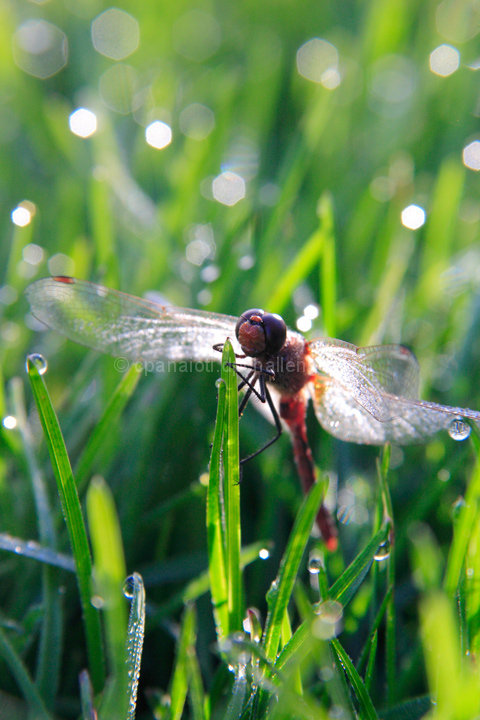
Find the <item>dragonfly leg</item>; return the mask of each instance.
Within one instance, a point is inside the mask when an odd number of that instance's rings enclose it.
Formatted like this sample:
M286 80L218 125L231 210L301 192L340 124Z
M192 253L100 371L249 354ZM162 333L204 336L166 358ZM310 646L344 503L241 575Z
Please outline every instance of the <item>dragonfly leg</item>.
M250 388L249 396L254 391L256 395L262 402L267 402L267 403L272 414L276 429L276 435L268 441L260 448L246 457L240 460L240 464L243 465L248 461L262 453L266 449L276 442L282 434L283 430L280 418L276 409L265 381L265 377L261 374L258 379L260 386L260 392Z

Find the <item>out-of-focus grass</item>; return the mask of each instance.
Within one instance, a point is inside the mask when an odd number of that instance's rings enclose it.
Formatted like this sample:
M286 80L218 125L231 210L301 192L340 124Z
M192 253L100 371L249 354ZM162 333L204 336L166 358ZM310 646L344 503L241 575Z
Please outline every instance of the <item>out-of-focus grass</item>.
M419 718L436 698L432 716L451 717L451 699L462 693L455 717L471 717L479 702L473 659L478 647L477 445L440 436L425 447L393 449L388 477L394 517L395 554L367 569L383 530L375 508L383 509L375 465L379 451L336 442L309 420L314 456L337 498L340 522L340 552L322 561L314 541L309 548L310 563L301 563L287 615L281 618L281 654L274 663L260 634L237 635L215 653L223 609L213 610L206 592L221 551L222 507L205 523L205 477L212 438L217 461L223 457L213 435L218 368L200 374L179 372L157 377L120 379L109 358L100 358L49 333L37 334L21 293L33 277L66 272L138 294L155 291L177 304L236 314L249 307L280 309L291 327L308 306L321 305L308 336L331 334L356 343L403 342L413 347L421 362L424 394L441 402L479 408L479 177L462 162L462 149L478 137L478 9L473 1L332 3L274 3L223 5L122 2L121 9L138 22L140 42L135 52L120 58L135 32L133 25L122 40L120 24L113 27L117 61L99 53L92 44L92 21L107 7L98 1L31 4L4 1L0 4L1 162L0 403L1 417L18 416L17 430L0 425L0 532L50 545L53 552L69 552L67 525L63 524L52 468L24 370L25 354L41 351L50 363L46 381L66 444L63 460L81 472L80 501L93 474L102 474L113 494L129 572L143 575L149 611L140 680L138 717L152 717L147 702L160 713L171 693L172 713L198 717L262 713L272 693L279 698L271 714L323 717L331 710L392 718L408 711ZM75 717L80 711L79 673L88 663L77 587L71 574L2 549L0 693L10 717L25 717L28 708L40 716ZM236 594L228 631L239 632L239 607L257 608L264 628L271 596L265 597L283 558L301 499L287 437L245 467L241 483L241 571L216 577L219 591ZM248 407L240 424L240 456L249 454L270 438L271 428ZM245 197L229 207L212 197L212 180L228 170L245 182ZM97 113L98 131L88 140L69 132L68 114L82 105ZM297 51L312 38L320 39L313 68L321 82L315 84L297 71ZM446 43L460 67L446 78L429 70L429 53ZM174 139L159 151L145 144L144 126L157 119L170 124ZM425 208L426 223L415 231L401 225L401 211L411 203ZM26 227L12 225L9 212L24 200L36 211ZM66 51L69 63L45 80L31 74ZM252 561L263 542L271 549L268 559ZM231 543L240 535L238 520L228 525ZM450 688L441 687L443 672L452 667ZM48 682L46 657L54 658L54 677ZM440 644L438 627L449 630Z

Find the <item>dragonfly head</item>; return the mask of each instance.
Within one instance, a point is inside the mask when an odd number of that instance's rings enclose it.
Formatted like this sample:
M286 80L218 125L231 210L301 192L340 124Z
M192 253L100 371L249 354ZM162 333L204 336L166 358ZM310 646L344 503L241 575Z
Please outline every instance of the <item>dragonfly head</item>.
M279 352L285 343L287 330L285 323L279 315L268 313L260 309L251 309L241 314L236 326L236 336L245 355L252 357L257 357L264 354L269 355L273 355Z

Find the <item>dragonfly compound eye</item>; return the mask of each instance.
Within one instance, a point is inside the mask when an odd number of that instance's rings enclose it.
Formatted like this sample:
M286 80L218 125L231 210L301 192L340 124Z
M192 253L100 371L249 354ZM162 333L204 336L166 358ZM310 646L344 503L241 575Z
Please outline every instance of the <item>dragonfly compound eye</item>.
M236 325L236 336L241 346L243 352L248 356L255 357L264 353L266 349L267 341L264 324L264 320L265 312L260 309L251 309L241 314Z
M287 328L282 318L275 314L266 313L262 310L258 309L251 309L242 314L239 319L236 326L236 334L243 351L248 356L255 357L265 353L272 355L278 352L285 344Z
M263 324L265 332L266 342L266 350L268 354L275 354L281 350L286 340L287 329L284 320L277 314L265 313L263 317Z

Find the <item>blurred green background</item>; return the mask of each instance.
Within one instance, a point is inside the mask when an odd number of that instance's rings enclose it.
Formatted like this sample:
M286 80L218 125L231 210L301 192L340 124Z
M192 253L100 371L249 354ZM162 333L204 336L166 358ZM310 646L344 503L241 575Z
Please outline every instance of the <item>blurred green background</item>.
M358 344L401 341L413 348L421 363L424 396L442 403L480 408L479 381L480 258L479 7L473 0L332 2L123 2L113 8L97 0L0 1L0 173L1 221L0 351L3 377L0 407L3 418L18 414L17 377L23 385L25 353L42 352L50 364L46 379L74 463L120 378L109 358L101 358L48 332L40 334L21 293L31 280L51 274L71 274L142 296L154 292L179 305L235 314L251 306L279 312L309 335L333 335ZM92 471L104 475L115 496L129 570L143 573L154 614L206 566L203 474L207 468L216 406L215 374L143 376L123 416L98 454ZM439 577L448 555L453 519L474 459L470 441L456 444L445 434L423 448L394 449L390 478L396 523L398 631L398 700L427 691L417 617L418 576L411 535L421 522L438 544ZM243 541L274 541L271 559L247 570L247 603L265 612L265 592L273 578L300 498L287 437L246 468L241 487ZM308 421L316 463L330 476L341 517L341 552L327 563L333 581L368 536L373 522L377 450L337 442L318 429L313 414ZM34 665L40 572L34 561L1 552L1 615L27 665ZM2 426L0 466L0 531L25 539L38 538L24 447L7 422ZM61 666L57 710L65 718L76 714L77 676L85 661L75 583L64 577L70 649ZM157 615L147 627L143 688L166 688L171 674L177 608ZM199 600L198 654L207 686L216 664L209 599ZM50 500L58 513L48 459L28 388L24 388L32 448L49 484ZM368 600L362 595L348 617L342 638L354 658L364 637ZM241 423L241 451L244 456L270 437L271 427L249 409ZM10 673L0 672L2 689L14 697L19 693ZM382 673L375 696L382 705Z

